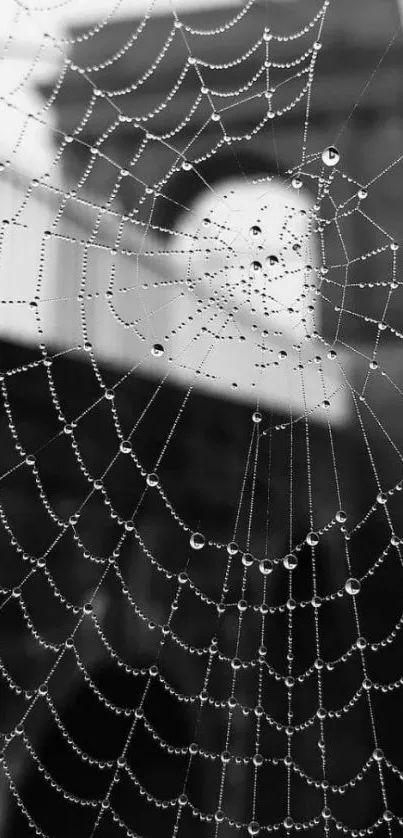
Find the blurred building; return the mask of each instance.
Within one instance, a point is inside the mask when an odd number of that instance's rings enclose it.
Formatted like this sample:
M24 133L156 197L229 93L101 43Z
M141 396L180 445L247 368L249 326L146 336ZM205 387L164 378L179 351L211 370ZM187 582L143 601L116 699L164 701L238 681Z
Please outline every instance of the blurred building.
M241 88L262 65L262 51L256 50L242 64L232 64L239 55L240 42L246 51L268 25L280 35L300 31L319 9L316 0L306 2L255 4L236 26L219 31L239 13L239 5L182 14L181 19L197 32L218 31L213 37L186 33L186 43L177 30L155 71L150 73L150 43L153 47L152 57L157 56L173 27L172 15L152 17L137 38L133 37L141 21L121 21L83 39L83 30L71 32L76 39L71 56L73 66L88 68L85 76L69 68L54 104L57 110L59 131L73 140L63 152L66 177L77 185L88 163L92 145L100 150L85 185L104 198L115 188L119 166L128 171L135 159L134 177L121 178L116 197L128 213L136 210L136 217L159 228L174 229L182 204L188 206L205 188L195 171L175 171L181 164L165 144L151 138L143 149L144 133L142 121L151 135L168 134L184 121L181 130L175 132L175 149L184 154L192 164L221 142L220 148L204 163L205 178L211 185L224 178L277 173L284 178L300 159L305 111L304 97L275 121L275 129L254 132L250 139L236 141L229 150L222 143L222 128L210 120L211 103L205 96L192 113L202 84L194 66L188 68L184 82L164 103L169 90L174 90L190 53L198 58L207 88L219 85L219 92ZM398 104L401 96L401 56L399 15L395 0L360 2L353 4L345 0L329 6L323 31L323 44L316 63L309 122L309 154L318 153L336 141L340 150L342 171L358 185L368 186L368 200L361 208L371 216L375 208L378 227L355 212L342 234L352 262L357 254L372 252L385 240L379 227L398 240L401 193L401 169L392 163L400 157L402 125ZM261 96L235 96L224 98L211 96L218 110L225 106L221 122L230 135L253 132L267 112L267 99ZM375 294L367 289L379 270L376 261L352 266L349 283L363 282L368 286L364 296L352 288L350 300L353 311L362 312L362 297L372 300L365 315L380 310ZM302 91L304 80L273 69L273 85L288 78L273 97L273 108L284 109ZM314 27L301 39L268 46L281 63L290 61L312 46ZM372 339L373 330L345 313L343 331L347 339ZM330 305L323 305L322 318L325 335L331 336L335 318L333 307L338 304L337 291L329 290ZM178 205L148 192L147 187L165 179L172 166L174 170L163 190ZM398 329L402 327L401 300L395 298L391 322ZM328 233L327 252L340 255L333 229ZM203 60L224 69L203 71ZM308 175L303 182L308 191L313 185ZM378 173L391 166L390 171L378 178Z

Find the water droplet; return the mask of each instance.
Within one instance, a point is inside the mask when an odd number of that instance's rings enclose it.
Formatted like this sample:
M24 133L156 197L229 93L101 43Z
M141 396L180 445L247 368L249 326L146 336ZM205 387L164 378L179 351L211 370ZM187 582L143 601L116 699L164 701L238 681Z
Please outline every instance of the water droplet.
M280 351L278 354L278 358L281 360L283 360L287 358L287 352L284 350L280 350Z
M338 523L345 523L347 519L347 515L345 511L341 510L339 510L336 514L335 518Z
M358 192L358 198L361 200L363 200L367 198L368 194L367 190L363 188L360 188Z
M146 478L146 482L149 487L154 487L158 485L159 481L158 475L155 473L149 473Z
M154 344L151 350L151 354L155 357L161 357L164 353L164 346L161 344L157 343L155 344Z
M256 821L251 821L248 826L248 831L249 835L254 836L258 835L260 831L260 826L258 822Z
M399 247L399 244L396 242L391 242L390 247L390 249L394 252L398 251Z
M377 748L373 751L373 759L378 762L379 762L384 758L384 754L382 750L383 749Z
M259 562L259 569L262 574L264 575L268 575L272 572L274 567L273 562L269 559L265 559Z
M353 596L357 595L359 593L361 588L361 584L359 580L355 578L350 578L346 581L345 586L345 591L349 594Z
M123 440L120 445L120 452L124 454L130 454L132 450L132 446L131 442L127 440Z
M294 824L294 823L293 819L289 816L288 816L284 819L283 824L286 830L289 830L293 828Z
M262 272L262 265L260 261L255 260L251 263L250 267L250 271L255 277L260 275Z
M221 753L221 760L223 764L227 764L230 762L231 758L231 753L227 750L226 750Z
M332 167L337 165L340 159L340 155L336 147L330 146L323 151L322 156L322 160L324 164L329 167Z
M329 400L325 399L322 403L322 407L327 410L330 409L331 404Z
M279 260L278 256L274 254L270 254L266 259L266 263L270 266L274 266L278 264L279 264Z
M252 420L255 424L259 424L262 420L262 415L259 411L255 411L252 415Z
M253 756L253 763L255 767L261 767L263 764L263 757L261 754L257 753Z
M297 190L301 189L303 185L303 183L300 177L296 176L292 179L291 183L293 188Z
M323 819L327 820L331 818L331 811L329 807L325 806L322 811L322 815Z
M241 667L242 664L240 659L237 657L236 657L231 660L231 666L234 671L238 671Z
M386 493L384 492L379 492L376 499L378 504L383 505L384 505L387 503L388 497Z
M384 821L389 822L391 822L392 821L394 817L393 813L389 810L385 810L383 816Z
M290 552L283 560L283 564L285 568L289 570L293 570L297 567L298 563L298 559L296 555L291 553Z
M232 541L227 546L227 553L231 556L233 556L237 554L239 550L239 548L237 543Z
M205 537L199 532L193 532L190 538L190 546L195 550L199 550L203 548L205 544Z
M306 543L310 546L317 546L319 542L319 537L318 533L312 531L311 530L306 537Z
M260 227L257 225L252 225L249 232L251 238L255 239L261 236L262 231Z
M250 553L244 553L242 557L242 563L244 567L250 567L253 563L254 559L252 554Z
M178 805L182 807L187 805L188 801L187 795L183 793L179 795L178 800Z
M215 817L215 821L218 823L220 823L224 820L225 816L223 810L218 809L220 810L217 810L214 817Z

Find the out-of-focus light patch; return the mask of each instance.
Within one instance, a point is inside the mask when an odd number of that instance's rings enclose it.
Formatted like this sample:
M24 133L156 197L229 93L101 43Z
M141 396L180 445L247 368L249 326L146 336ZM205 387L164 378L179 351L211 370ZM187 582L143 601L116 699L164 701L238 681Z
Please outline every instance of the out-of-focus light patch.
M109 15L112 21L121 18L137 18L149 12L154 15L190 11L200 11L204 9L233 7L241 9L243 4L234 0L178 0L88 0L84 3L80 0L68 0L64 2L57 0L48 0L42 3L35 0L25 0L23 10L24 15L28 18L35 19L39 26L42 22L47 31L52 31L52 26L68 25L88 21L100 21ZM14 17L19 4L17 0L3 0L2 7L2 22L6 23Z
M2 128L0 136L0 161L25 174L39 177L47 171L54 155L52 140L53 117L44 107L44 102L35 90L39 82L55 76L55 70L62 59L60 52L53 47L50 40L44 41L45 22L44 16L39 13L27 13L26 9L19 6L17 0L5 0L1 8L2 17L0 63L0 117Z
M225 397L275 408L301 416L306 412L320 422L344 423L348 421L349 405L339 366L328 360L323 345L313 333L320 328L315 268L320 266L316 237L311 231L313 200L301 190L296 192L284 181L277 179L262 183L234 178L219 183L203 193L181 217L170 239L172 257L171 270L187 282L188 296L177 307L177 322L169 340L169 348L174 360L171 374L187 384L197 369L197 385Z
M232 0L148 0L85 0L26 0L1 0L0 65L0 115L2 127L0 142L0 160L12 160L13 167L21 169L25 174L40 175L52 162L52 119L47 112L44 120L49 126L41 124L41 101L35 93L35 85L40 81L55 79L55 71L62 61L64 52L68 52L68 46L62 43L70 26L85 26L104 21L113 22L123 18L138 18L146 14L157 15L190 12L221 8L242 8L243 3ZM37 120L31 118L27 127L25 114L36 114ZM59 47L53 45L53 38L60 39ZM24 141L19 140L22 130L24 134ZM276 0L276 2L287 2L290 0ZM18 154L13 153L17 144ZM45 40L47 33L52 37Z
M0 75L0 93L2 97L0 104L0 120L2 127L0 138L0 162L7 162L11 168L31 176L40 176L47 172L55 153L52 143L52 120L48 113L43 112L43 100L28 83L24 83L30 68L25 61L16 59L9 59L3 65L3 71Z
M155 15L172 13L195 12L206 9L233 8L241 10L245 3L240 0L190 0L88 0L84 3L80 0L50 0L41 3L36 0L24 0L24 5L20 7L17 0L2 0L2 31L20 8L23 18L35 20L38 27L43 24L45 31L53 31L55 27L90 21L99 21L108 16L113 20L121 18L136 18L148 13ZM264 4L277 4L293 2L301 2L301 0L264 0Z
M318 264L317 242L310 232L310 224L313 201L304 191L296 192L278 178L266 183L255 183L237 178L223 181L203 193L187 212L182 215L177 227L180 237L172 237L171 246L181 251L176 258L196 279L209 273L208 286L221 296L223 303L239 306L245 317L259 322L262 329L269 323L293 340L302 339L313 324L313 319L307 308L308 304L315 305L314 287L306 288L307 283L314 286L315 274L306 268ZM261 230L260 234L251 236L252 230ZM315 324L318 329L318 312L315 312Z

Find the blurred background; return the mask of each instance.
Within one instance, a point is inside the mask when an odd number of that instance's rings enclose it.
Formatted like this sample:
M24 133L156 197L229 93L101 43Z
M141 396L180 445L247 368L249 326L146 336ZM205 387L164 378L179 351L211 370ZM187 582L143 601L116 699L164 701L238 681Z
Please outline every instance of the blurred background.
M5 604L1 611L1 730L4 737L24 714L32 693L47 675L84 602L97 586L105 556L115 555L120 573L108 573L94 600L95 623L85 619L76 638L77 655L69 649L18 737L6 748L9 779L2 777L1 831L5 837L29 835L33 828L20 801L47 836L90 836L97 811L65 799L59 788L84 799L103 798L129 721L97 698L97 690L115 707L136 707L160 639L159 627L168 620L173 578L188 562L189 540L158 492L143 494L144 474L152 472L172 426L181 418L157 475L178 517L213 542L230 543L240 494L244 486L238 527L240 550L273 559L289 551L289 518L293 517L293 544L303 544L310 526L307 472L311 466L316 529L323 529L339 509L331 440L334 447L356 576L365 576L396 534L396 547L360 597L362 635L368 639L368 669L379 683L401 678L402 645L397 629L392 644L380 644L401 618L400 508L398 491L385 506L374 503L377 492L399 486L402 470L403 305L399 249L403 200L402 44L400 10L395 0L334 0L329 4L315 63L305 158L306 74L294 73L296 58L313 48L322 4L314 0L255 0L241 16L241 3L174 0L186 36L176 27L172 2L73 2L42 7L2 0L0 181L1 187L0 337L2 382L1 586ZM115 791L114 807L134 834L172 833L176 809L155 807L142 790L163 801L180 795L200 703L181 702L156 678L147 699L147 718L128 757L135 783L126 776ZM323 672L324 706L335 711L326 724L330 786L342 785L370 760L374 746L359 657L350 655L343 666ZM285 726L287 722L286 689L267 676L264 707L271 720L262 736L262 751L279 760L262 768L258 821L282 823L286 813ZM190 575L207 597L203 602L187 592L176 616L175 633L193 648L208 649L216 621L215 607L224 579L226 554L207 545ZM333 816L357 831L374 822L386 808L373 760L360 778L330 799ZM179 695L198 695L202 688L207 656L188 653L169 639L164 646L163 676ZM341 599L321 606L322 659L336 661L357 638L350 604ZM373 698L380 747L402 771L399 689ZM329 528L319 545L319 588L323 597L345 585L344 532ZM222 761L197 756L189 776L189 797L202 812L216 812ZM229 764L223 809L235 820L249 822L253 773L241 760ZM309 778L321 776L318 724L311 724L293 736L293 758ZM323 786L292 773L294 821L310 820L323 808ZM300 610L294 620L296 672L313 666L315 643L312 608ZM286 614L273 610L263 639L272 668L286 672ZM223 751L228 710L207 705L199 745L210 753ZM259 227L256 259L266 260L254 302L239 280L253 224ZM262 361L292 351L307 332L314 332L305 368L305 404L296 369ZM255 717L238 712L233 722L232 747L243 756L253 753ZM295 701L294 724L316 712L318 696L314 677L303 683ZM310 551L302 545L294 583L295 599L312 599ZM218 305L213 333L227 337L204 366L202 328L210 329L211 309L203 306L213 293ZM340 166L329 191L322 190L321 152L334 144L340 153ZM238 617L228 608L217 631L223 656L232 657ZM231 669L223 659L215 666L209 691L218 701L229 696ZM120 430L125 439L135 426L133 445L143 473L120 457L110 472ZM387 769L388 807L403 818L399 770ZM261 614L244 631L241 658L257 657ZM253 708L258 683L253 668L241 675L238 700ZM285 601L288 582L277 574L267 593L269 607ZM114 555L122 526L137 506L136 532ZM185 812L182 828L208 835L216 827ZM228 584L228 601L238 600L243 567L238 561ZM250 418L257 405L263 416L258 466L252 470L259 435ZM102 482L77 520L73 519L88 491L88 475ZM105 816L98 827L98 835L120 835L123 829ZM288 425L308 407L311 462L308 463L305 422ZM249 597L259 603L260 575L252 570ZM397 822L379 824L377 835L399 835ZM237 305L237 328L226 330L228 306ZM281 37L250 48L269 29ZM281 114L258 130L270 107ZM330 408L323 409L323 379L331 395ZM150 343L165 348L160 358L145 350ZM199 60L207 96L189 54ZM52 560L38 573L38 558L48 553ZM309 834L322 836L325 826L312 823ZM157 572L148 556L154 556L169 575ZM311 222L320 193L320 223ZM20 595L20 582L31 569L34 573ZM358 689L358 701L337 715ZM103 393L114 391L113 412ZM222 119L211 120L212 100ZM270 317L265 289L270 281ZM234 833L226 822L219 833ZM253 505L253 528L246 536Z

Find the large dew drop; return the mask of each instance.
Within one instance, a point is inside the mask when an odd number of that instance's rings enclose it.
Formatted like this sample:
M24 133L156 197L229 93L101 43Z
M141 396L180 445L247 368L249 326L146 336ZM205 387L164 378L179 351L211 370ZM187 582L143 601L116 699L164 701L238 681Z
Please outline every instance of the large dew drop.
M151 353L154 357L161 357L164 353L164 347L162 344L156 343L152 346Z
M250 272L252 276L257 277L261 275L262 271L262 265L260 261L255 260L251 263L250 268Z
M353 596L357 595L360 591L361 588L361 584L359 580L355 578L348 578L345 584L345 590L348 594Z
M333 167L337 165L340 160L340 154L336 147L330 146L323 151L322 156L322 160L324 164L329 167Z
M253 225L250 229L249 234L250 232L250 236L252 239L256 239L260 237L262 232L261 228L257 225Z
M269 559L263 559L259 564L259 569L263 576L264 575L268 575L273 571L274 567L273 562Z
M283 559L283 564L285 568L289 570L293 570L297 567L298 561L296 554L290 553Z
M191 535L190 540L190 546L195 550L199 550L203 548L205 544L205 538L201 533L197 532L193 532Z
M278 264L279 264L279 259L277 255L275 254L270 254L266 259L266 263L270 266L272 267Z

